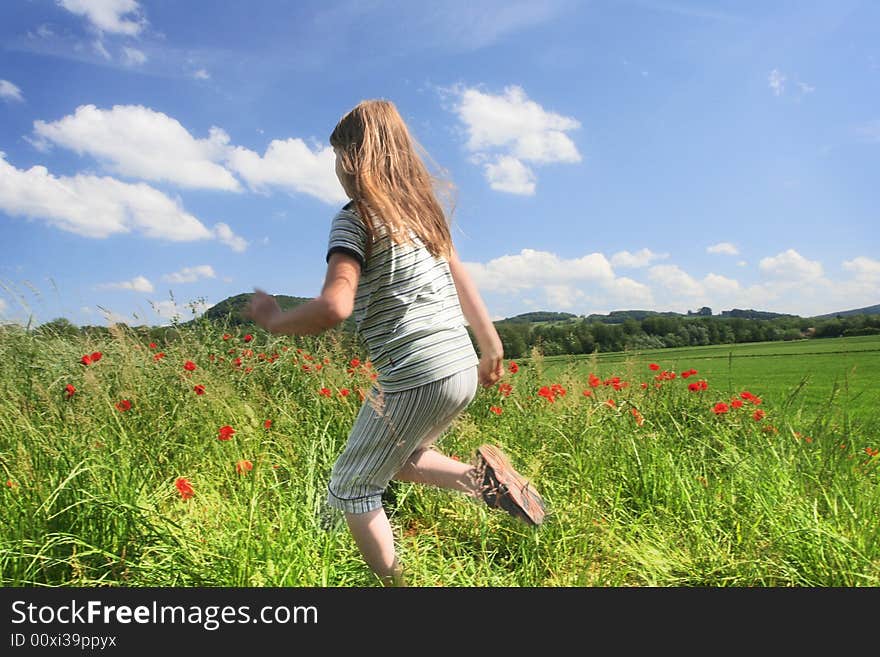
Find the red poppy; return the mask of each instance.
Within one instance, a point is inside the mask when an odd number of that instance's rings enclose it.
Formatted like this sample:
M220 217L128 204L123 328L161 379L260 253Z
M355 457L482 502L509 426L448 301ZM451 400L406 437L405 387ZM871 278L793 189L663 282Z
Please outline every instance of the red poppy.
M499 383L498 389L501 394L506 397L510 395L512 391L512 385L505 383Z
M608 407L612 408L616 407L616 403L613 399L609 399L604 402Z
M586 397L588 397L592 396L593 392L592 390L585 390L584 389L583 394Z
M310 372L311 371L311 367L308 365L303 365L302 367L302 371L306 372Z
M240 357L236 357L232 362L235 367L237 368L241 366L242 362L242 361Z
M567 390L559 384L553 384L551 387L551 391L556 395L561 396L565 396Z
M734 408L738 409L742 407L743 405L743 401L739 399L734 399L732 400L731 401L731 406Z
M644 418L636 408L632 408L631 413L635 419L638 426L642 426L644 422Z
M90 355L83 355L80 360L82 364L87 366L91 364L92 362Z
M253 464L250 460L242 459L236 463L236 470L238 474L245 474L253 469Z
M726 403L722 402L717 402L712 409L716 415L720 415L729 412L729 407Z
M352 358L350 362L350 367L353 368L357 368L361 363L361 361L357 358Z
M194 490L191 484L185 477L180 477L175 480L175 485L181 496L185 500L191 498L194 494Z
M272 420L270 419L268 419L264 421L264 428L267 429L271 428L272 424Z
M155 342L151 342L150 341L149 346L151 349L155 349L157 348L157 344Z
M319 392L319 394L326 397L330 397L332 393L330 389L325 387L322 387Z
M508 366L508 370L513 374L515 374L519 371L519 367L517 363L513 361L511 361Z
M490 406L489 410L493 413L497 415L501 415L503 411L504 410L500 407L496 406Z
M194 386L194 390L197 395L203 395L205 392L205 386L201 384L198 384Z
M650 370L655 371L656 371L660 370L660 366L658 364L654 363L650 363L649 366Z
M188 371L194 371L197 367L195 363L189 360L187 360L184 364L184 369Z
M6 482L6 486L11 489L15 489L19 486L18 483L10 479L9 478Z
M124 412L130 409L132 405L129 399L123 399L115 404L115 408L121 412Z
M67 384L65 388L66 394L68 399L72 397L76 391L76 388L71 384Z
M224 341L228 341L232 336L231 335L227 333L223 335L222 338Z
M873 457L878 456L879 453L880 455L880 450L873 448L869 447L865 447L865 451L869 456Z
M643 381L640 385L641 388L643 389L647 389L648 387L648 383L644 382Z
M340 389L339 393L342 397L346 397L350 394L350 390L346 388L342 388L344 389Z
M243 357L252 357L254 353L252 349L245 349L241 351Z
M253 338L254 337L250 334L246 334L244 337L244 342L250 342Z
M154 356L154 361L158 361L166 356L164 352L157 352Z
M94 363L98 362L102 357L102 352L96 351L91 354L91 362Z
M235 431L230 425L225 425L219 428L218 436L218 440L225 441L230 440Z
M594 374L590 373L588 381L589 386L594 388L599 386L602 382L600 378Z
M758 409L753 413L752 418L756 421L760 421L765 417L765 413L762 409Z
M547 386L542 386L539 390L538 394L543 397L547 399L548 402L555 402L555 396L552 390Z

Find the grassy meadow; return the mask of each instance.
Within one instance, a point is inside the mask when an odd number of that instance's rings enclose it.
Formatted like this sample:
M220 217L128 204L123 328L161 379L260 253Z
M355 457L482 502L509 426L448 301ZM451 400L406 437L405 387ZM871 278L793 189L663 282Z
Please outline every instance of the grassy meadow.
M543 359L538 353L509 369L500 386L484 390L439 443L441 450L468 461L481 442L498 443L546 497L549 513L543 526L534 530L458 494L409 484L394 484L386 500L410 586L791 586L880 586L880 508L877 368L880 364L880 339L851 338L600 355L580 359ZM0 466L3 470L0 491L0 584L7 586L377 586L340 517L324 505L327 478L374 373L361 354L350 353L329 339L311 343L254 332L253 339L198 324L173 343L151 345L124 328L103 340L51 337L11 329L0 336Z

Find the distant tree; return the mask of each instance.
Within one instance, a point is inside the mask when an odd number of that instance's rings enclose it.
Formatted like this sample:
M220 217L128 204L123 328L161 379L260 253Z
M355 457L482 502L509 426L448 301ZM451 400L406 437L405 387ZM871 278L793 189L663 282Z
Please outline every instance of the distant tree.
M39 326L36 331L39 335L68 338L75 337L80 334L80 329L65 318L60 317L54 319Z

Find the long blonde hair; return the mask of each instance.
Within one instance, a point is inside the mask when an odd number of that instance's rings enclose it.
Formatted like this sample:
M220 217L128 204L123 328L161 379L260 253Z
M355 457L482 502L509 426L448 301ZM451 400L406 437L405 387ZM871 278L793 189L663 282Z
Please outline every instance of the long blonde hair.
M376 219L387 227L389 235L396 244L411 242L410 230L417 236L433 256L451 257L452 241L447 217L437 195L448 191L447 200L451 201L452 185L439 177L430 174L419 153L429 159L426 152L413 138L394 104L390 100L363 100L342 117L330 135L330 143L336 150L344 172L348 177L358 212L365 225L371 242L376 232Z

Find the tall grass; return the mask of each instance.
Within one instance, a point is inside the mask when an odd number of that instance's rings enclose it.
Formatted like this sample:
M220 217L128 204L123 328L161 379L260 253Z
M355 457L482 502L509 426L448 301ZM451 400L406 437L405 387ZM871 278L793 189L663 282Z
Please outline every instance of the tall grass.
M8 329L0 336L0 460L4 485L0 485L0 584L11 586L377 586L339 516L324 505L327 479L361 402L357 391L372 385L368 368L350 365L355 355L331 340L308 342L256 333L251 343L203 325L181 330L177 341L151 348L134 333L120 329L101 342ZM828 409L818 406L812 416L785 399L767 399L716 415L712 405L731 399L728 391L689 392L681 377L661 382L639 362L621 363L619 385L588 386L582 365L548 373L535 353L528 366L504 378L513 390L484 389L439 444L441 450L467 461L481 442L498 443L547 498L549 512L544 525L535 530L455 493L403 483L393 484L385 499L410 584L422 586L877 586L880 582L880 540L877 434L822 420ZM195 495L184 500L174 484L180 476L191 482ZM554 383L566 390L550 401L538 391ZM236 431L229 441L218 440L218 429L227 424ZM99 362L82 366L81 355L103 352ZM237 472L240 460L250 460L254 469ZM121 399L131 400L130 410L116 409ZM193 373L183 369L187 359L197 364ZM757 409L767 411L764 419L752 419ZM68 399L66 384L77 389Z

